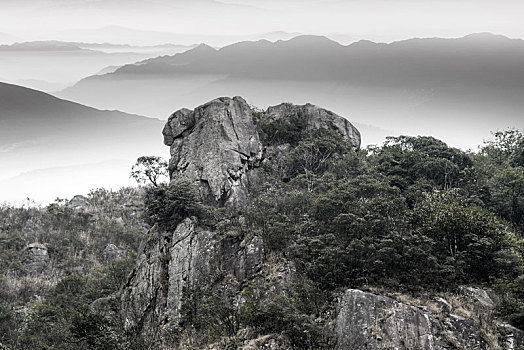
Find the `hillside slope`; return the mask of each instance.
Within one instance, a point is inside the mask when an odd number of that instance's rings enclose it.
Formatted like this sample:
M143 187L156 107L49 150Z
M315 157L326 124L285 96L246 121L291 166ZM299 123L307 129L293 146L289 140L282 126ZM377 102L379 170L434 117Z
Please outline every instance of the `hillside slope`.
M93 163L107 162L111 160L125 161L131 166L136 158L144 154L159 154L161 144L155 137L162 128L162 124L159 120L113 111L103 111L68 101L62 100L42 92L0 82L0 162L2 166L2 172L0 176L2 193L0 200L20 200L28 196L32 198L36 195L40 197L43 193L26 192L23 186L11 186L8 179L22 173L40 169L63 167ZM38 183L42 190L46 189L48 196L67 195L62 191L68 183L75 180L64 173L51 182L39 183L37 175L29 183ZM115 183L108 174L108 179L96 178L101 187L105 180L109 180L111 184ZM122 173L122 184L128 183L128 173ZM83 186L76 191L85 191L90 189ZM89 165L83 172L89 174ZM76 193L67 193L70 197ZM53 183L52 188L45 188ZM108 173L114 174L108 168Z
M164 141L171 148L171 184L150 188L145 197L146 219L152 225L138 253L137 265L122 290L120 310L124 325L133 342L169 348L372 349L516 349L524 344L524 332L508 324L496 321L501 303L494 291L460 285L490 283L497 276L506 283L520 273L521 262L505 271L505 262L497 258L511 246L511 230L486 209L472 187L481 178L467 179L474 166L472 157L431 137L393 139L370 156L359 152L360 132L346 119L320 107L285 103L254 112L242 97L220 98L213 100L192 110L182 109L171 115L163 131ZM455 235L455 244L448 249L449 235ZM513 323L521 326L517 313Z

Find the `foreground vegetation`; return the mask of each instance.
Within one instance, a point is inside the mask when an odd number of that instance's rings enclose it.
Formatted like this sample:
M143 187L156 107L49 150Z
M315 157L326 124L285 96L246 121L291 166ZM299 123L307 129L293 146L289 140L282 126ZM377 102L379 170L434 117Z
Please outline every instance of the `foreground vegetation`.
M267 147L288 143L295 147L277 162L266 162L261 170L263 180L252 193L251 205L240 212L206 207L200 201L191 183L182 179L168 185L154 182L142 199L140 191L127 189L114 193L100 190L89 194L86 208L74 209L65 201L58 201L44 208L26 206L22 208L2 207L0 211L0 263L4 272L0 282L0 348L19 349L91 349L140 348L140 342L124 332L117 311L118 292L134 262L134 255L147 227L156 223L163 229L171 230L186 216L197 216L203 224L225 234L262 235L268 261L291 260L302 276L291 292L267 299L246 287L243 305L235 305L227 296L219 298L205 287L187 292L180 329L194 329L204 343L224 335L233 338L240 327L249 327L259 334L282 333L296 348L317 348L330 345L315 320L328 310L334 295L345 288L381 288L415 294L454 291L464 284L493 288L501 298L498 316L524 330L524 135L518 131L499 132L476 153L463 152L431 137L390 137L384 145L355 152L336 134L327 130L307 131L298 124L292 126L279 124L262 125ZM28 244L35 242L46 245L50 259L42 273L30 272L24 264L24 252ZM103 250L110 242L127 253L111 261L104 261Z

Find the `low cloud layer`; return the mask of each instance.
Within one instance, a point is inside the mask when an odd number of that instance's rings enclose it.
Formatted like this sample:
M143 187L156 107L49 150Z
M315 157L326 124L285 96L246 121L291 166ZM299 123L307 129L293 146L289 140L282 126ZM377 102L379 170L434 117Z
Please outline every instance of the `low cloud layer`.
M447 1L433 0L418 1L410 0L393 1L379 0L352 0L348 1L334 0L321 1L303 0L278 1L272 0L227 0L223 1L201 0L196 1L138 0L125 1L117 0L69 0L10 1L0 0L0 32L5 33L0 39L6 41L18 38L29 40L56 38L71 40L81 39L75 30L90 30L108 26L120 26L137 29L176 33L197 33L205 35L251 35L279 30L309 34L336 35L343 41L366 39L388 42L413 37L457 37L471 33L487 31L524 39L524 25L520 17L524 10L524 3L520 1L498 1L476 0ZM102 36L91 35L92 40L104 40ZM122 41L131 41L132 37L123 35Z

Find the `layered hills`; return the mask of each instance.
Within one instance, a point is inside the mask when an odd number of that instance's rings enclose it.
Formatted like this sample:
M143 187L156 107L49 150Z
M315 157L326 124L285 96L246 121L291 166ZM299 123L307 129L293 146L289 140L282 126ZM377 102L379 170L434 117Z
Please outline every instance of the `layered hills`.
M108 186L119 184L114 179L116 168L120 171L120 182L125 181L129 167L142 154L159 154L161 144L154 136L162 130L162 121L115 111L103 111L60 99L39 91L0 82L0 162L2 166L0 181L2 200L20 200L28 196L40 199L53 200L49 196L63 196L78 193L73 191L84 191L101 186L106 182ZM39 169L54 175L48 176L27 173ZM63 190L72 182L78 184L82 188ZM25 172L23 182L17 182L13 178ZM98 178L94 178L88 173L96 167ZM75 166L76 170L69 174L70 166ZM113 160L114 166L106 164ZM83 170L79 165L86 165ZM123 173L123 162L126 168ZM10 186L15 183L19 185Z
M490 34L475 34L456 39L413 39L386 44L363 41L344 46L324 37L302 36L286 41L272 43L268 41L243 42L217 49L202 45L185 53L151 59L124 66L110 74L90 77L61 92L60 96L91 105L160 117L168 115L173 107L196 106L199 101L218 95L243 95L258 106L266 106L285 100L301 103L311 102L328 107L342 114L352 114L357 123L376 125L392 131L402 129L404 133L436 135L453 144L465 148L481 143L482 139L489 137L489 131L507 127L522 127L521 118L524 68L524 41ZM123 91L138 98L128 99L114 98L116 91ZM139 100L138 95L148 97Z

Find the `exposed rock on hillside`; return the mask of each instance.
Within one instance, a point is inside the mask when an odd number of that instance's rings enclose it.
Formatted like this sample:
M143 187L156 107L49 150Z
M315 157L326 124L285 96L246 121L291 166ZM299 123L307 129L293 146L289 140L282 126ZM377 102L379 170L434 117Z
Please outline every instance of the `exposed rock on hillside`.
M163 131L164 143L171 147L170 176L184 176L198 183L202 199L211 204L222 206L226 203L239 206L246 202L250 186L257 178L256 169L267 156L267 149L261 140L260 121L270 122L279 121L289 124L294 116L305 124L306 130L325 128L338 132L357 150L360 146L360 133L349 121L327 110L311 105L297 106L287 103L268 108L266 112L255 115L245 100L240 97L228 98L223 97L214 100L197 108L193 111L182 109L174 113L169 119Z
M313 105L295 106L287 103L268 108L265 112L253 111L241 97L216 99L191 111L186 109L179 110L170 117L163 131L164 141L171 149L170 170L171 178L186 177L197 185L204 203L218 208L215 213L228 212L217 224L206 226L196 217L185 217L172 232L165 232L156 225L152 227L138 252L138 262L125 287L122 298L122 313L127 331L145 336L148 342L169 348L192 337L189 333L198 331L198 309L219 314L203 316L225 324L226 330L211 327L215 335L206 344L225 338L235 338L235 348L253 348L290 349L310 331L328 348L347 349L490 349L501 344L508 349L518 349L522 344L522 332L505 324L497 324L492 317L497 301L488 291L467 287L460 289L462 305L470 305L468 314L451 301L441 297L429 302L421 300L408 304L388 297L350 289L341 295L325 309L318 309L314 321L300 320L307 326L313 324L312 328L300 328L291 314L296 310L288 304L304 272L286 252L268 248L267 242L272 239L254 225L247 230L228 228L234 219L240 228L251 199L251 190L263 177L262 164L275 164L308 142L312 144L318 140L309 138L316 129L327 129L332 132L319 132L319 139L327 135L323 142L341 142L348 157L350 147L358 149L360 145L360 133L346 119ZM272 309L270 315L286 314L273 322L287 322L294 335L284 334L271 327L273 320L263 312L268 304ZM246 326L257 312L258 323L266 322L258 333ZM302 291L309 298L308 285L302 285ZM229 348L224 343L210 348ZM274 176L275 181L284 180L279 174ZM282 245L298 243L277 241ZM311 245L324 243L312 240Z
M170 167L172 176L182 175L199 182L202 197L207 200L222 205L230 198L241 200L247 195L247 191L249 179L245 176L250 167L254 166L262 160L262 145L255 127L255 122L249 106L242 98L237 97L233 99L225 98L216 99L191 111L185 109L175 112L169 119L163 132L165 139L165 143L171 147L171 156Z
M311 105L299 106L284 104L269 108L265 113L254 113L246 101L239 97L229 98L218 98L191 111L186 109L179 110L170 117L163 131L164 141L171 148L170 172L172 178L183 176L195 182L205 203L216 206L232 206L238 209L247 202L251 185L257 181L257 171L263 161L279 154L268 154L272 145L262 143L261 121L290 123L291 118L299 118L307 130L326 128L339 133L355 148L360 147L360 133L347 120L328 111ZM242 238L229 237L201 228L194 219L187 218L172 232L163 232L156 226L151 229L139 252L138 263L124 290L123 301L123 313L127 328L157 339L177 325L181 315L183 297L186 290L207 284L218 274L230 276L222 290L242 295L242 288L234 287L250 281L254 282L264 265L264 253L262 237L257 236ZM280 291L293 273L291 262L287 262L268 280L271 287L265 292ZM277 148L290 150L290 145Z
M84 196L80 195L76 195L68 202L68 206L74 209L79 210L83 210L87 208L89 204L88 199Z
M25 249L24 258L24 262L29 268L32 272L40 273L45 267L49 259L48 249L43 244L37 243L33 243L28 245Z
M523 346L524 333L506 324L499 324L500 333L498 338L487 336L486 331L497 329L490 313L472 312L470 316L455 314L452 306L444 298L437 298L436 305L409 305L395 300L391 298L358 290L350 289L342 295L338 304L336 323L337 349L380 349L384 348L404 350L413 349L492 349L496 348L517 349ZM463 291L469 291L461 305L467 305L474 311L489 304L492 312L497 302L489 296L489 291L464 286ZM481 300L474 298L481 295Z
M270 121L280 121L284 123L290 123L290 117L298 117L299 120L306 120L306 129L310 130L324 128L338 132L356 149L360 148L361 140L360 133L348 120L337 115L332 112L314 105L310 104L299 106L287 103L285 103L275 106L269 107L262 117L262 119L266 119Z

